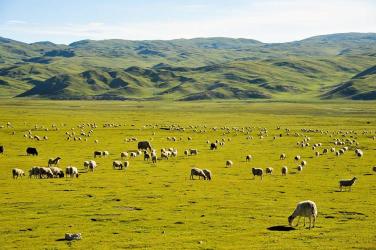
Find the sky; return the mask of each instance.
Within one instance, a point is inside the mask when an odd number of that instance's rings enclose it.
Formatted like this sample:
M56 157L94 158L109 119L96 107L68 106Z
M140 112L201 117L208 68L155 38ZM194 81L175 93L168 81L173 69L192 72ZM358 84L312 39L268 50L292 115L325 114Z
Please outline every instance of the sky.
M152 40L159 39L166 40L170 39L204 37L219 37L250 38L265 42L284 42L298 40L317 35L348 32L376 32L376 0L225 0L208 0L204 1L192 0L57 0L0 0L0 36L24 42L48 41L65 44L84 39L92 39L96 40L107 39Z

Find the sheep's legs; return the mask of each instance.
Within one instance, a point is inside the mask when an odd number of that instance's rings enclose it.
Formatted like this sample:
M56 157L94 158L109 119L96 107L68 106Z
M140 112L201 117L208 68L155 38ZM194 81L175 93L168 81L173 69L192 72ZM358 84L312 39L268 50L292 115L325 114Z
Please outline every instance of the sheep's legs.
M301 218L299 215L298 220L296 226L298 226L300 221L300 217Z

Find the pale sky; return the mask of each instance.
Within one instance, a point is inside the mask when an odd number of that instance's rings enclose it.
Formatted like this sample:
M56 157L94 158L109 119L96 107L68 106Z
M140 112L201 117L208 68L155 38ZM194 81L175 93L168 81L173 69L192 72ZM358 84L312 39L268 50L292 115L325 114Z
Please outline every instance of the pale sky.
M115 38L133 40L144 40L204 37L221 37L250 38L265 42L283 42L303 39L311 36L334 33L351 32L376 32L376 0L244 0L210 0L206 1L188 0L72 0L0 0L0 36L25 42L48 41L67 44L84 39L111 39Z

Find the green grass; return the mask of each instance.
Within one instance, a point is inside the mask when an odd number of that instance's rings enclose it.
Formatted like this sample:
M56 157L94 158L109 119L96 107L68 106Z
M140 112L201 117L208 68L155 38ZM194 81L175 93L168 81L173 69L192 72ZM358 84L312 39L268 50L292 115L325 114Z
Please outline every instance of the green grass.
M149 248L155 249L374 249L376 245L376 235L374 230L376 197L375 176L371 167L376 165L375 146L376 103L372 102L303 103L211 102L184 103L166 102L63 102L27 100L0 100L0 125L5 125L9 120L15 128L0 128L0 144L5 146L6 153L0 156L0 240L2 249L66 249L71 247L81 249ZM75 165L83 172L83 161L91 159L94 150L109 150L109 158L97 158L98 167L94 173L82 173L78 179L11 179L11 169L15 167L27 170L36 165L45 166L50 157L62 156L60 167ZM301 128L312 128L335 133L340 130L358 132L343 137L339 134L331 138L327 135L319 133L303 133L311 138L311 144L321 142L326 149L334 138L356 138L365 156L359 159L354 156L353 149L338 158L331 153L316 158L311 148L300 148L295 145L303 136L294 136L295 131L302 135ZM128 171L112 170L112 161L119 158L121 151L136 149L137 142L123 142L128 137L151 140L153 148L173 147L178 149L179 155L176 159L160 160L155 167L139 158L131 159ZM287 224L287 217L293 212L297 202L307 199L315 201L319 210L316 228L310 230L299 227L295 230L287 232L268 231L268 227ZM94 121L98 126L88 141L66 141L65 132L73 129L78 134L80 130L77 125ZM212 181L188 180L191 166L210 169L214 176ZM265 176L263 180L253 179L250 173L251 167L273 167L275 172L272 176ZM359 180L354 186L352 192L338 192L338 180L357 176ZM83 240L73 242L59 241L66 232L82 232ZM296 173L294 158L297 153L309 163L302 173ZM210 151L206 141L225 138L225 145L217 151ZM35 141L22 137L30 128L34 135L48 136L48 141ZM230 128L251 127L254 140L247 140L245 135ZM37 157L25 156L26 146L36 146L41 154ZM158 128L174 124L186 127L186 131L166 131ZM183 150L196 147L199 151L199 156L184 157ZM270 135L260 140L257 135L259 128L267 127ZM288 165L290 173L286 178L279 175L282 165ZM119 128L102 128L104 123L121 124ZM225 168L225 162L230 158L234 163L233 168ZM246 154L252 154L254 159L249 163L244 162ZM284 151L289 158L284 161L279 160L279 156ZM175 142L167 141L168 135L181 139ZM51 131L51 124L57 124L59 131ZM224 135L223 126L229 127L231 132ZM273 136L281 133L285 136L273 140ZM285 135L285 128L291 128L290 136ZM44 128L34 130L35 123ZM148 124L158 127L143 127ZM98 138L99 144L93 143Z

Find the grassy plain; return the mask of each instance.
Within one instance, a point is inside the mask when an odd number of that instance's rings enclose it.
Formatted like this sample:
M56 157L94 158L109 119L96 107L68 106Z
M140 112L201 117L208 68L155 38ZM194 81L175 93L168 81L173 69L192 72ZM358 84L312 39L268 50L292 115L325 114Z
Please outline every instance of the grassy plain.
M376 165L376 144L372 137L376 135L376 104L372 102L328 103L308 103L302 104L284 103L222 102L203 103L149 102L119 102L0 100L0 126L11 121L13 128L0 128L0 145L5 145L5 154L0 156L0 249L114 249L118 248L145 249L376 249L375 214L376 199L375 174L371 167ZM28 171L33 165L45 166L50 157L62 156L60 167L75 165L83 172L83 161L93 159L93 150L109 150L109 158L97 158L98 167L94 173L82 173L78 179L11 179L11 169L17 167ZM120 158L120 152L137 148L137 142L125 142L125 139L134 136L140 140L149 139L155 149L174 147L180 152L176 159L161 160L155 165L143 161L142 157L130 159L130 167L126 171L112 170L112 161ZM301 227L291 231L269 231L269 227L287 224L287 219L298 202L307 199L315 201L319 211L316 226L312 231ZM295 143L303 139L302 134L311 137L311 144L322 142L324 148L332 147L333 137L356 139L364 153L364 158L356 158L352 147L343 156L337 157L332 153L315 158L312 148L300 148ZM98 126L88 141L67 141L64 133L72 128L79 134L78 124L95 122ZM212 181L189 180L191 166L210 169L214 176ZM338 192L338 180L357 176L359 180L354 186L352 192ZM273 167L275 172L261 180L250 175L250 167ZM231 129L230 134L224 134L223 126L231 128L252 127L253 140L246 140L247 134ZM225 145L216 151L210 151L206 141L225 138ZM295 168L298 164L292 159L299 153L309 164L300 174ZM82 232L83 240L70 242L63 240L65 232ZM39 141L23 138L30 128L33 135L48 136L48 141ZM40 152L38 157L26 156L26 146L36 146ZM301 127L329 131L329 135L318 133L301 133ZM165 127L173 124L185 127L185 131L160 130L161 126ZM197 147L200 155L184 157L183 150ZM269 130L268 136L262 139L256 135L263 126ZM280 175L282 165L288 166L290 173L285 177ZM345 135L328 136L340 130L356 132ZM103 128L104 123L121 124L116 128ZM233 168L225 168L225 162L230 158L234 163ZM287 154L287 160L279 161L279 155L283 152ZM245 162L247 153L254 157L250 163ZM169 135L179 139L175 142L166 140ZM288 137L284 131L285 127L292 129ZM53 132L51 124L56 124L59 130ZM281 133L283 137L273 140L273 136ZM148 124L158 127L143 127Z

